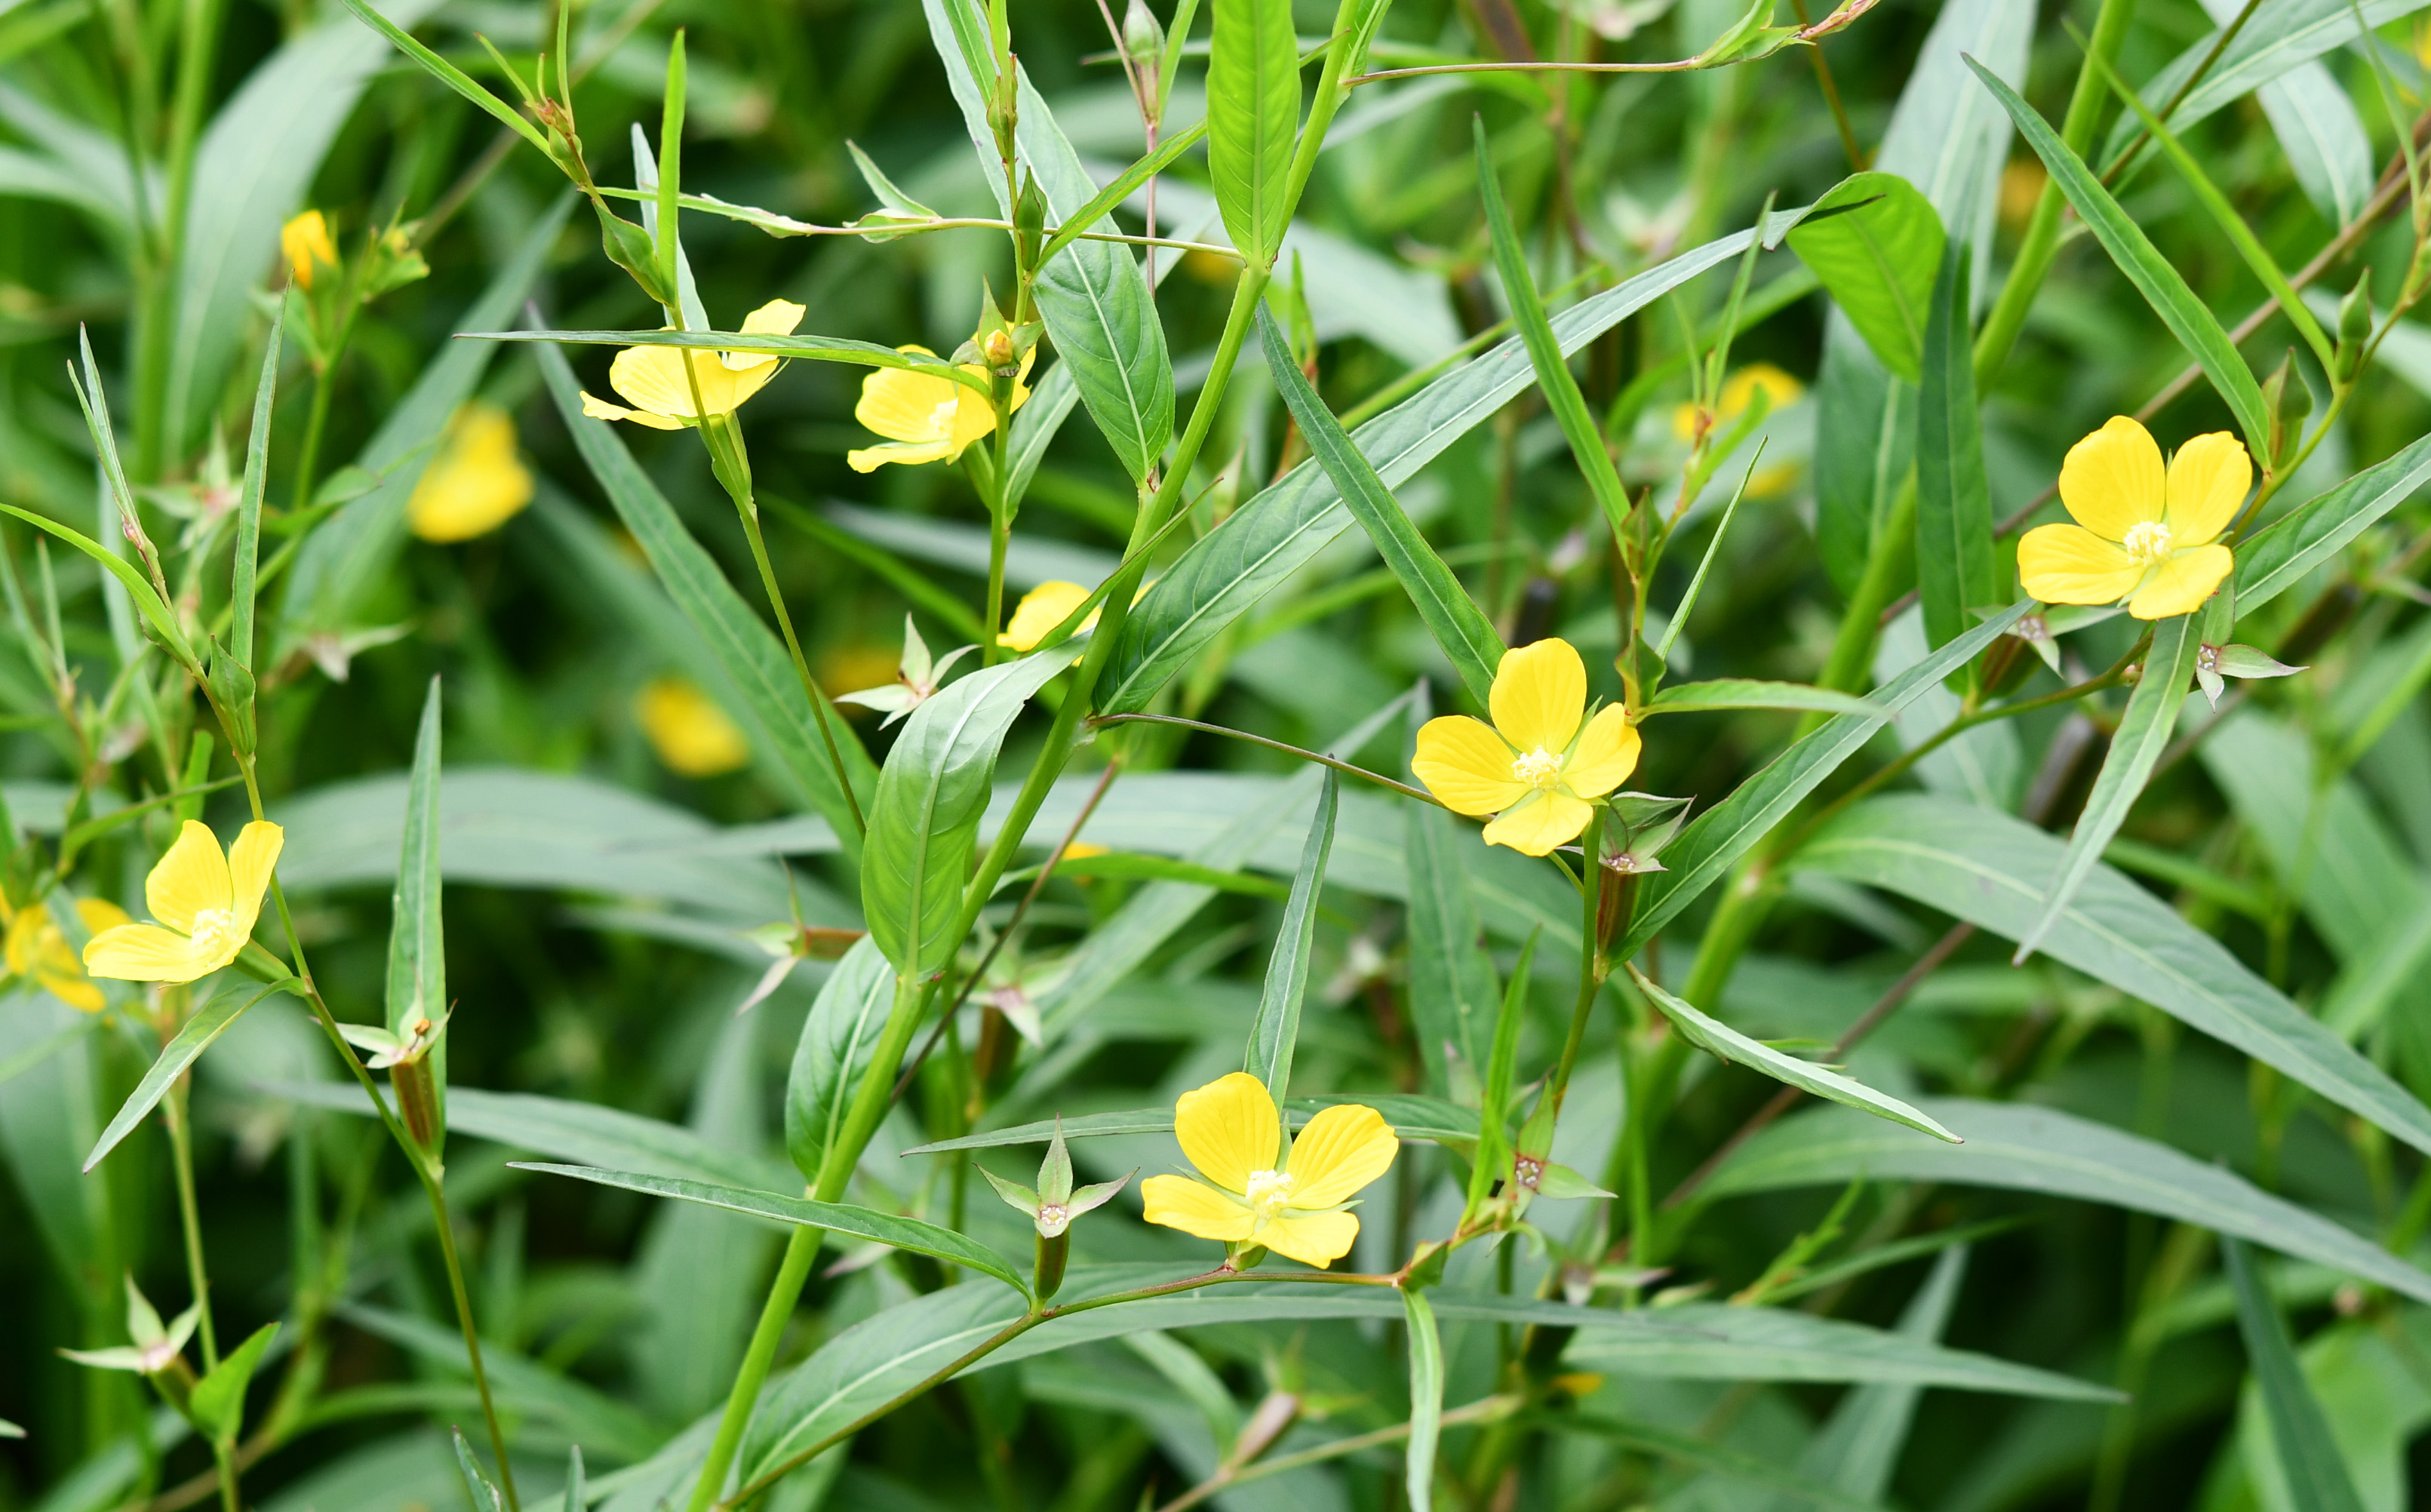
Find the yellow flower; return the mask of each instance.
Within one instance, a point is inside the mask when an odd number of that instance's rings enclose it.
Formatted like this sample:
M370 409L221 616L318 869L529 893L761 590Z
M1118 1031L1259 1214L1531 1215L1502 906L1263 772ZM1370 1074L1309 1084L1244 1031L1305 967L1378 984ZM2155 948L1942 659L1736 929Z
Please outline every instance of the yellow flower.
M2130 615L2148 620L2184 615L2206 600L2235 565L2230 548L2216 542L2238 512L2251 481L2251 463L2244 446L2226 431L2198 436L2178 450L2166 466L2151 434L2133 418L2117 416L2071 447L2063 463L2057 490L2075 524L2049 524L2028 532L2020 542L2018 565L2024 591L2044 603L2104 605L2126 597Z
M1796 403L1803 396L1803 385L1795 378L1769 362L1755 362L1735 371L1723 383L1713 413L1718 424L1726 425L1744 414L1758 389L1765 394L1769 411L1777 412ZM1685 442L1696 439L1696 406L1683 403L1673 410L1674 437Z
M1576 837L1587 824L1593 800L1612 791L1635 767L1641 741L1618 704L1585 718L1585 676L1582 659L1566 640L1547 639L1504 653L1489 694L1492 726L1465 715L1432 719L1419 732L1413 768L1431 792L1455 813L1472 815L1500 815L1484 832L1484 840L1540 856Z
M634 710L641 728L662 763L678 774L695 778L713 777L742 768L750 758L747 738L723 709L695 685L678 677L662 677L645 686L635 699Z
M1049 580L1030 591L1018 603L998 643L1003 647L1023 653L1031 650L1091 595L1092 591L1068 581ZM1093 612L1080 626L1077 633L1085 633L1097 624L1098 614Z
M887 463L913 464L957 460L966 446L995 432L997 416L986 394L936 373L880 367L865 377L854 416L863 426L892 443L850 451L846 459L854 470L867 474ZM1023 381L1036 352L1023 354L1010 406L1017 411L1030 395ZM897 350L933 358L927 347L906 344ZM966 363L963 371L984 376L984 367Z
M1208 1239L1254 1243L1319 1268L1349 1252L1360 1225L1346 1206L1355 1194L1386 1172L1398 1151L1398 1136L1376 1110L1360 1104L1336 1105L1315 1115L1278 1162L1283 1134L1276 1106L1261 1081L1237 1071L1179 1098L1174 1132L1201 1180L1161 1174L1143 1183L1146 1220Z
M0 917L6 920L5 960L9 973L32 977L39 985L66 1004L88 1013L98 1012L106 1003L100 989L90 980L47 908L39 899L21 910L11 909L0 899ZM77 899L75 908L89 933L97 934L132 921L124 910L101 898Z
M584 414L595 418L628 421L654 428L673 430L696 422L702 412L712 416L730 413L767 383L781 363L771 356L653 346L627 347L612 361L610 384L633 409L604 402L586 392L582 394ZM792 334L805 312L805 306L777 298L745 318L741 332L755 335ZM694 408L693 382L697 381L701 410ZM694 378L685 377L687 358Z
M2047 172L2037 160L2028 157L2011 161L2003 170L2000 184L1997 216L2003 226L2014 231L2021 231L2031 217L2048 179Z
M448 426L443 452L428 466L407 506L411 533L424 540L440 543L462 542L490 532L526 507L533 496L533 478L517 456L515 428L511 415L495 406L478 400L461 407Z
M146 905L157 923L126 923L100 932L85 946L85 967L93 977L177 983L190 983L228 966L248 944L284 840L281 827L262 820L245 824L234 847L225 854L210 829L189 819L175 843L146 878Z
M322 212L317 210L307 210L284 223L280 234L281 253L290 269L292 281L308 292L311 287L316 262L337 267L340 260Z

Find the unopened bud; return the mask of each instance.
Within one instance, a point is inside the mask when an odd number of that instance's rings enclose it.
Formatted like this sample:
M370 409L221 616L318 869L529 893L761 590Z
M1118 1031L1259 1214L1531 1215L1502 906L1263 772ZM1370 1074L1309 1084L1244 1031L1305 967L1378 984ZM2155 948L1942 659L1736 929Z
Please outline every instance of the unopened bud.
M2263 397L2271 416L2269 436L2270 457L2265 461L2274 470L2292 459L2302 439L2305 422L2312 408L2311 392L2297 368L2292 348L2286 352L2281 362L2263 386Z
M1015 361L1014 344L1008 333L999 328L986 333L982 345L987 365L994 369L1001 370L1012 367Z
M2372 319L2371 304L2371 270L2367 267L2339 305L2338 336L2332 373L2333 380L2342 385L2352 379L2359 369L2365 345L2370 340Z
M1136 67L1154 68L1161 59L1165 40L1164 29L1143 0L1131 0L1122 26L1122 39L1125 51Z

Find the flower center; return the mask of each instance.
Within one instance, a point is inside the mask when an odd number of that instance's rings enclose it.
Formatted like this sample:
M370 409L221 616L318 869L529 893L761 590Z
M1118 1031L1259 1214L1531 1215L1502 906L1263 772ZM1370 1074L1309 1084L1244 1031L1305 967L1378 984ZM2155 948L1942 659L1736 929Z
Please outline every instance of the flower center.
M1270 1170L1257 1170L1249 1175L1245 1195L1249 1203L1262 1218L1272 1218L1287 1204L1293 1184L1293 1177L1288 1173Z
M234 921L230 910L206 909L197 912L194 917L191 936L200 954L215 955L230 947Z
M1513 778L1540 791L1549 791L1554 786L1565 760L1562 754L1550 751L1539 744L1534 749L1517 757L1512 765Z
M933 407L929 427L931 435L941 439L949 438L953 435L960 406L960 396L958 389Z
M2136 564L2148 566L2167 559L2171 553L2171 533L2166 525L2156 522L2141 522L2130 527L2121 539L2121 546Z

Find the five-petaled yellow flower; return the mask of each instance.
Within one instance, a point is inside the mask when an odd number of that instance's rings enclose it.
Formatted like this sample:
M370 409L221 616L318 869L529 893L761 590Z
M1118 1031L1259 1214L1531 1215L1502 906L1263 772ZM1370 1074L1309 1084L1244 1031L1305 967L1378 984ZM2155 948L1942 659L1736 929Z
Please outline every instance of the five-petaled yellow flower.
M714 777L742 768L749 761L749 744L746 734L718 704L693 683L678 677L662 677L645 685L633 704L638 723L662 762L677 774L696 778Z
M337 267L340 260L325 218L319 210L307 210L284 223L280 233L281 254L289 267L293 283L308 291L311 288L316 262Z
M1349 1252L1358 1232L1358 1218L1345 1206L1355 1194L1386 1172L1399 1150L1398 1136L1376 1110L1360 1104L1340 1104L1316 1113L1284 1152L1276 1104L1260 1080L1238 1071L1180 1097L1174 1132L1202 1181L1169 1174L1150 1177L1142 1184L1146 1219L1208 1239L1253 1243L1319 1268Z
M2024 591L2042 602L2093 605L2126 599L2130 615L2150 621L2187 614L2208 598L2235 565L2230 548L2216 543L2238 512L2251 482L2251 463L2243 445L2224 431L2189 440L2166 464L2150 432L2131 417L2117 416L2070 449L2057 482L2062 502L2076 523L2043 525L2020 541L2018 565Z
M9 973L28 977L59 1000L85 1013L96 1013L106 1005L102 992L87 975L46 906L39 899L16 910L0 898L0 919L6 922L5 960ZM99 898L77 899L75 906L88 932L96 934L131 921L123 908Z
M1591 816L1591 802L1616 788L1635 768L1641 742L1620 705L1608 706L1586 719L1584 664L1569 643L1554 637L1505 652L1488 695L1492 725L1463 715L1435 717L1420 730L1413 768L1433 795L1456 813L1474 816L1500 814L1484 831L1484 840L1540 856L1578 836Z
M586 392L581 395L586 416L625 421L669 431L697 423L700 416L729 414L770 381L781 361L773 356L650 345L625 348L612 361L610 384L632 408L606 403ZM791 335L806 311L802 305L777 298L761 307L744 319L741 333L752 335ZM695 409L693 383L697 380L700 408ZM686 358L694 378L686 378Z
M460 409L446 430L442 453L428 465L408 504L409 526L415 536L435 543L461 542L488 533L526 507L533 496L533 477L517 456L515 428L511 415L494 405L476 400Z
M127 923L98 933L85 946L85 968L94 977L176 983L190 983L230 965L249 941L284 841L282 828L263 820L245 824L234 847L225 854L210 828L189 819L175 843L146 878L146 903L157 923Z
M846 459L854 470L867 474L887 463L918 464L938 461L955 462L968 445L995 432L996 413L987 394L937 373L880 367L865 377L854 416L863 427L887 438L890 444L852 450ZM1030 395L1024 382L1035 350L1023 354L1009 408L1016 411ZM934 354L921 345L904 345L897 351L933 358ZM963 370L985 378L984 366L965 363Z

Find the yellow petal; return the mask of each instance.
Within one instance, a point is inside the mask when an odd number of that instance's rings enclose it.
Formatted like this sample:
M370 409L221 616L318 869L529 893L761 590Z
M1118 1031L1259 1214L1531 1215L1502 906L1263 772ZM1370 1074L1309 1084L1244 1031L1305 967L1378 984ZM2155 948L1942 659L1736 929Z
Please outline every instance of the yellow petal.
M2150 621L2189 613L2206 600L2235 565L2230 548L2214 544L2177 552L2154 566L2128 604L2130 616Z
M2192 438L2172 456L2168 468L2166 524L2173 546L2182 550L2211 543L2227 529L2239 508L2252 482L2251 461L2244 445L2228 432L2215 432Z
M648 682L635 698L635 718L662 762L679 775L705 779L737 770L749 762L749 739L718 704L693 684L679 678L663 677Z
M37 899L9 920L5 938L5 962L9 974L22 975L32 973L42 957L47 940L57 935L56 927L48 917L45 906Z
M512 418L495 406L477 401L463 406L450 425L445 451L427 468L408 504L411 531L423 540L444 543L472 539L495 529L528 504L533 493L532 477L517 457Z
M964 385L956 384L956 404L951 431L955 456L970 445L992 434L997 427L995 411L990 398Z
M212 832L197 820L184 822L176 840L146 878L146 903L154 919L179 932L191 934L197 915L207 909L228 913L233 905L233 892L227 860Z
M90 933L97 933L111 928L133 922L130 916L115 903L100 898L79 899L75 906L79 916Z
M1030 591L1018 603L998 641L1001 646L1019 651L1030 651L1090 596L1090 591L1071 582L1049 580ZM1095 624L1095 614L1083 622L1083 630Z
M217 968L187 938L155 925L138 923L118 927L94 937L84 949L84 964L89 975L98 978L178 983L192 982Z
M1245 1191L1251 1172L1275 1169L1281 1135L1277 1108L1262 1082L1245 1072L1233 1072L1182 1096L1177 1100L1175 1133L1184 1153L1202 1175L1216 1185L1233 1192Z
M1288 1201L1289 1208L1313 1210L1335 1207L1384 1174L1399 1151L1399 1138L1378 1111L1362 1104L1343 1104L1323 1109L1314 1116L1295 1138L1287 1162L1293 1184Z
M741 331L746 334L762 335L791 334L796 329L806 311L806 306L780 298L772 300L748 314L742 323ZM723 364L732 371L741 372L774 364L780 360L769 355L753 353L722 353Z
M1432 718L1418 733L1412 769L1433 796L1455 812L1474 816L1495 814L1520 800L1531 789L1512 776L1513 752L1491 729L1480 721L1463 714Z
M847 461L855 471L865 474L890 463L915 465L947 459L954 451L949 442L942 442L920 444L888 444L847 451Z
M283 848L283 828L268 821L251 821L243 827L228 857L234 910L234 931L240 950L244 940L249 939L270 884L277 861Z
M2019 574L2025 592L2041 602L2092 605L2113 603L2133 590L2143 573L2120 546L2079 526L2054 524L2036 528L2020 539L2018 554Z
M1599 798L1618 787L1635 769L1642 744L1638 731L1628 723L1625 710L1618 704L1600 711L1590 721L1559 773L1561 785L1581 798Z
M632 410L608 403L584 391L580 395L583 402L583 412L587 417L610 421L626 421L659 429L671 430L683 428L680 421Z
M864 378L854 418L866 428L895 442L924 445L944 443L950 447L955 431L963 385L935 373L880 367ZM920 346L904 346L897 350L926 358L934 355Z
M1725 380L1717 398L1717 417L1726 422L1735 420L1747 411L1755 393L1760 390L1766 395L1769 412L1778 412L1799 401L1804 395L1803 385L1795 378L1772 363L1759 361L1741 368Z
M2134 524L2160 521L2164 512L2166 483L2160 449L2143 426L2128 416L2116 416L2079 442L2067 453L2057 484L2064 506L2078 524L2104 539L2120 542Z
M307 210L286 222L281 228L280 239L282 256L289 265L293 281L303 289L310 290L316 261L337 265L338 257L322 212L316 210Z
M1485 827L1483 836L1487 843L1506 846L1531 855L1541 856L1577 837L1592 814L1588 803L1555 790L1513 808Z
M1182 1230L1198 1237L1229 1242L1248 1238L1257 1223L1256 1216L1243 1203L1202 1184L1176 1175L1156 1175L1142 1183L1145 1221Z
M645 412L663 417L690 418L728 413L774 375L773 363L738 374L725 367L714 352L688 351L661 346L639 346L621 350L611 366L611 384L629 403ZM700 407L695 409L693 382L697 381ZM690 360L692 379L686 378L686 358Z
M1522 755L1541 747L1553 753L1565 750L1578 733L1585 704L1585 673L1580 655L1567 641L1551 637L1503 653L1488 697L1494 728Z
M75 968L72 962L70 969L65 971L45 967L37 972L36 979L46 991L68 1006L88 1014L98 1013L106 1004L106 998L101 989L80 970Z
M1358 1218L1350 1212L1302 1213L1287 1212L1257 1223L1249 1237L1289 1258L1321 1268L1350 1252L1359 1229Z

